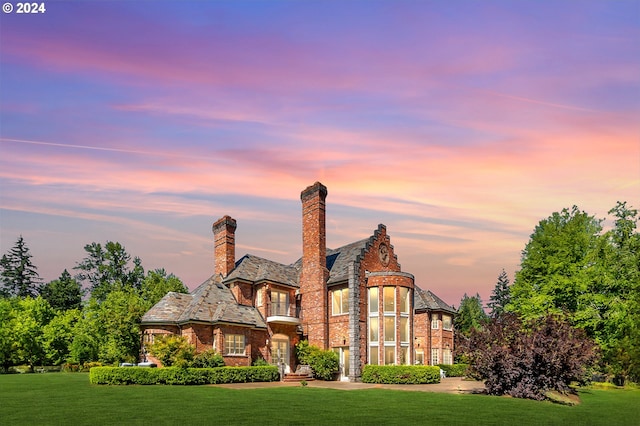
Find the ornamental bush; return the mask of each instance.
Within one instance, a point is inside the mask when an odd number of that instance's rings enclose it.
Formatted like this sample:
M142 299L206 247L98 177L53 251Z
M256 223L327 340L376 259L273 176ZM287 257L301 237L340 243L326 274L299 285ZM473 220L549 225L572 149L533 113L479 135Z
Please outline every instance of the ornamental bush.
M440 382L440 368L436 366L384 365L365 365L362 374L362 382L367 383L394 384L431 384Z
M438 367L444 370L446 377L462 377L466 375L467 370L469 366L468 364L454 364L450 365L446 364L439 364Z
M337 354L330 350L322 350L315 346L310 345L306 339L296 345L296 354L301 365L309 365L313 371L315 377L322 380L334 380L336 374L339 370L339 359Z
M193 360L189 366L193 368L213 368L226 366L225 365L224 357L213 349L209 349L198 354L196 354Z
M583 330L575 329L560 316L551 315L528 322L524 322L514 315L506 314L493 319L480 330L475 330L471 333L468 351L468 356L471 364L470 372L474 377L484 380L487 392L492 395L510 395L514 397L543 400L548 391L568 392L572 381L585 382L590 367L598 360L594 342L587 338Z
M207 368L181 368L177 367L155 368L120 367L95 367L90 370L90 384L124 385L134 384L143 385L163 384L170 385L192 385L275 381L279 380L279 373L276 366L262 366L260 367L229 367Z

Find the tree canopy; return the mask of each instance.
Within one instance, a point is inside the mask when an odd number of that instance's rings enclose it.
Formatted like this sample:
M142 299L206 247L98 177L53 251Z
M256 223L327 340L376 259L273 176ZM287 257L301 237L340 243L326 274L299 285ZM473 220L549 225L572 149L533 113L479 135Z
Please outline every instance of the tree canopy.
M461 301L455 320L455 328L456 332L466 336L468 336L472 329L479 329L487 321L487 316L484 310L481 298L477 292L475 296L470 297L465 293Z

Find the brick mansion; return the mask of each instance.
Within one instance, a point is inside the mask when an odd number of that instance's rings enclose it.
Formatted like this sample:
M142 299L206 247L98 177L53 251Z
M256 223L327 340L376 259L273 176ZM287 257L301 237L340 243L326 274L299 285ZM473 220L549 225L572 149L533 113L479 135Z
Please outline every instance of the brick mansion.
M302 210L302 257L294 263L287 265L249 254L237 259L235 245L237 222L226 215L213 224L215 265L213 275L189 294L169 292L143 316L140 327L144 343L150 343L158 334L175 334L184 336L200 351L213 348L223 355L227 366L248 366L259 357L281 366L288 372L296 369L295 345L303 339L320 348L334 350L340 358L340 379L358 381L365 364L453 364L454 335L453 318L456 311L431 292L418 287L413 275L402 270L385 226L381 225L367 238L333 249L326 248L326 209L327 187L317 182L301 192Z

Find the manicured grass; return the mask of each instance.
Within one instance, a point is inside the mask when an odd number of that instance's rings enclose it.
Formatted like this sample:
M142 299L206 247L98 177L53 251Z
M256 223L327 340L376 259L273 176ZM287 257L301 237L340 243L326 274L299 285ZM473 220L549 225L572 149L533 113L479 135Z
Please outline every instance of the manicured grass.
M209 386L109 386L89 384L88 373L47 373L43 374L0 375L0 425L15 425L29 424L112 425L212 424L223 425L248 424L365 424L512 425L640 425L640 390L589 390L581 392L582 404L574 407L556 405L551 403L478 395L460 395L394 391L382 389L354 390L347 391L305 387L290 387L236 390Z

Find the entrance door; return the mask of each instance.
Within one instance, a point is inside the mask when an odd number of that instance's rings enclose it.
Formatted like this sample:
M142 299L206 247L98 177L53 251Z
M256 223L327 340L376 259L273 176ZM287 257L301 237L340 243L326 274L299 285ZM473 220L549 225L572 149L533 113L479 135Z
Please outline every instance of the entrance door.
M272 344L272 362L280 368L283 367L285 374L291 372L290 365L290 361L289 339L273 339Z
M340 368L340 381L349 381L349 370L350 366L349 361L349 349L348 345L343 347L336 347L332 350L337 354L339 358Z

